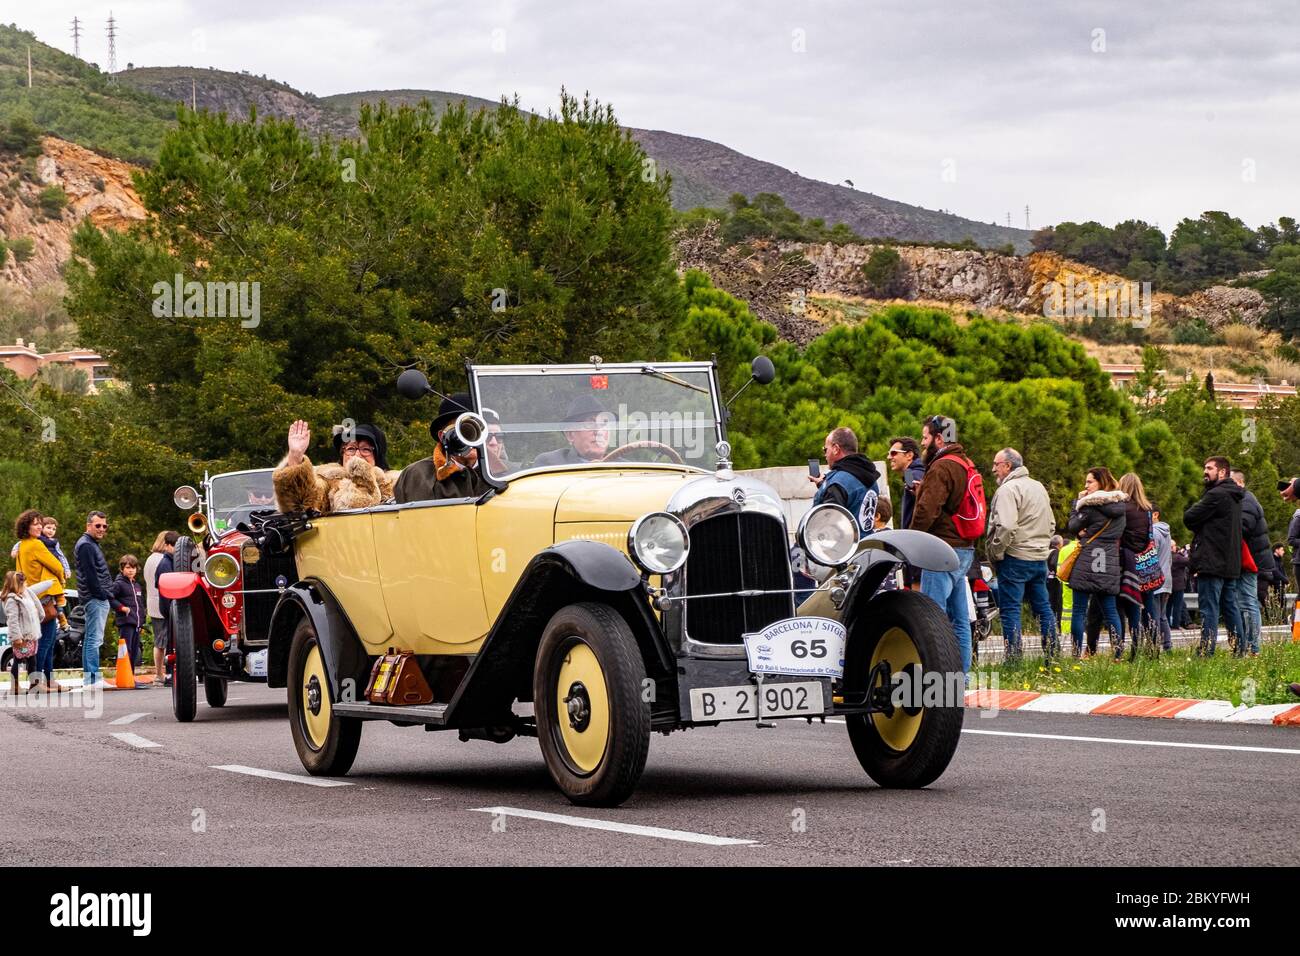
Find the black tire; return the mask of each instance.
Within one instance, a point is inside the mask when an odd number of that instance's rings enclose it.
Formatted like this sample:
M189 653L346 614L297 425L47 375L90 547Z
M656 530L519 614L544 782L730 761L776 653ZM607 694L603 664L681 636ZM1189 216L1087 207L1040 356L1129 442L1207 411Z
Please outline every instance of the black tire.
M363 721L357 718L342 717L334 712L331 691L324 670L324 658L316 632L309 621L304 618L293 634L289 655L287 684L291 733L296 751L305 769L312 775L333 776L346 774L354 761L359 747Z
M533 674L533 695L539 742L551 778L570 801L578 805L618 806L632 794L644 769L648 753L650 732L650 704L642 695L646 672L636 640L623 616L604 604L584 603L564 607L549 620L538 647ZM604 740L583 735L598 731L602 724L607 728Z
M181 535L177 539L173 556L173 570L178 571L200 571L197 548L192 538L187 535Z
M172 703L174 715L179 722L190 722L195 719L197 707L196 667L195 639L191 609L187 601L174 600L171 607L170 620L172 649L174 653L172 681Z
M879 786L890 788L920 788L929 785L944 772L957 748L964 716L964 693L949 693L957 679L949 676L962 674L961 658L949 620L937 604L919 592L897 590L873 599L850 632L846 652L845 687L854 694L866 690L877 648L907 651L899 659L913 656L920 664L920 674L937 673L944 678L940 707L897 708L890 719L879 714L846 716L850 741L862 767ZM900 669L888 655L892 672Z
M204 675L204 683L205 699L209 706L216 708L223 707L227 701L228 683L226 679L208 675Z

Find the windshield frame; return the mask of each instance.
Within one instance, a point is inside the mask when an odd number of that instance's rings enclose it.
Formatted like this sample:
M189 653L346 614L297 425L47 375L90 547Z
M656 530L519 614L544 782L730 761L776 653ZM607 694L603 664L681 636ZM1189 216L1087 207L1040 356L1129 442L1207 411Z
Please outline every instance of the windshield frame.
M708 381L709 400L712 408L715 428L715 443L726 441L725 407L720 398L716 363L709 361L666 362L640 361L616 363L612 362L544 365L467 365L472 406L481 413L482 406L480 378L609 374L648 374L643 370L650 369L667 373L706 374ZM487 470L486 455L480 453L477 467L481 476L494 488L503 489L519 477L546 472L581 470L594 468L671 470L677 471L685 470L710 475L712 470L695 465L664 462L622 461L618 462L587 462L579 464L532 466L501 476L493 476Z
M205 475L203 483L203 498L204 508L209 527L215 529L218 510L215 506L214 483L219 479L230 479L248 475L266 473L268 480L274 475L275 468L257 468L229 472L225 472L213 475ZM274 496L274 485L272 482L272 503L255 507L273 510L277 507ZM220 509L223 514L230 513L248 505L227 509ZM232 526L225 529L220 533L232 530Z

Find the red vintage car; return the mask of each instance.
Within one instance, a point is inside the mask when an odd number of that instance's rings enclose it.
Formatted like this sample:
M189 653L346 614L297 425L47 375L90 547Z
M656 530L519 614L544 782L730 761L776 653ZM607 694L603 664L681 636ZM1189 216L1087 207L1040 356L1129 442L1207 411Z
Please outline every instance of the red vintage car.
M173 670L172 703L176 719L184 723L194 719L197 711L197 682L202 681L207 702L212 707L225 706L229 681L265 682L269 621L281 592L297 579L291 547L279 548L275 526L286 519L275 514L272 469L259 469L204 476L200 491L188 485L177 488L173 500L182 510L193 510L187 524L196 538L182 535L176 546L173 571L159 576L159 593L172 601L170 616Z

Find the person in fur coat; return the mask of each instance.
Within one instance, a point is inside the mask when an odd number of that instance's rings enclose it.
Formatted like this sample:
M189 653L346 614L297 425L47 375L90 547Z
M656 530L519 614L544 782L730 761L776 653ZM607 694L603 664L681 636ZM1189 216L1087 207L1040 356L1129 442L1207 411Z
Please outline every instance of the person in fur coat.
M288 453L272 474L278 509L284 513L313 510L326 514L336 511L370 507L391 499L399 471L388 471L384 431L373 425L356 425L349 436L346 430L337 429L333 440L338 462L314 466L305 455L310 443L310 429L305 421L297 420L290 426L288 434Z
M1080 548L1066 583L1074 593L1071 629L1076 656L1087 657L1097 652L1095 638L1084 648L1085 626L1089 604L1100 602L1106 622L1110 630L1112 651L1118 656L1120 635L1123 631L1115 599L1121 589L1122 568L1120 545L1126 526L1128 494L1120 489L1111 472L1106 467L1096 467L1086 472L1084 489L1076 502L1067 524L1068 534L1079 539Z

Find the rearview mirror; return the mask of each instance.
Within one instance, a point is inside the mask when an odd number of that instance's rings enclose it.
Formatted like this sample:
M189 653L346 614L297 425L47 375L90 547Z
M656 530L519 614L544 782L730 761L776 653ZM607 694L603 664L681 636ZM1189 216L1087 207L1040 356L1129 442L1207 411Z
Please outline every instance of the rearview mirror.
M764 355L759 355L752 360L751 366L752 380L761 385L770 384L776 377L775 367L771 359Z

